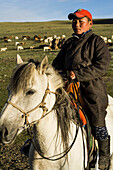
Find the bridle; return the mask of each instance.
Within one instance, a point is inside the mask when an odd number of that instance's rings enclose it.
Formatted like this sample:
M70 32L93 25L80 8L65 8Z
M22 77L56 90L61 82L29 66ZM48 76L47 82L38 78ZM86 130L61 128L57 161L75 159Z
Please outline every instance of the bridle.
M44 118L45 116L49 114L52 110L51 110L48 112L47 113L48 109L46 106L46 104L45 100L47 96L48 93L56 94L56 92L54 92L50 91L49 87L47 85L47 90L46 88L45 93L42 100L37 106L30 110L26 112L27 111L25 111L21 108L15 104L10 101L7 101L7 103L11 105L18 110L23 113L22 118L25 117L25 121L24 125L27 127L30 125L32 125L40 121L40 119ZM35 110L39 108L42 108L43 112L41 118L38 120L34 121L31 123L29 123L28 118L29 117L29 113L33 112Z
M29 130L28 129L29 128L36 123L37 123L46 116L53 110L54 110L54 106L49 112L48 109L45 105L46 105L45 100L47 96L48 93L57 94L57 92L54 92L50 91L49 86L50 85L48 85L42 100L36 107L28 111L27 112L22 109L15 104L10 101L7 101L7 103L11 105L18 110L24 114L21 116L25 117L25 122L24 124L27 128L29 136L30 136L32 143L35 149L41 157L42 158L37 158L40 159L45 159L51 161L56 161L66 156L69 151L70 151L76 140L78 133L79 127L80 126L76 125L76 131L75 136L72 143L71 144L66 150L58 154L54 155L50 157L46 157L39 151L34 143L33 138ZM41 118L37 120L32 122L33 123L29 123L28 119L29 115L29 113L33 112L35 110L39 108L42 108L43 112ZM54 157L58 157L59 158L54 158Z

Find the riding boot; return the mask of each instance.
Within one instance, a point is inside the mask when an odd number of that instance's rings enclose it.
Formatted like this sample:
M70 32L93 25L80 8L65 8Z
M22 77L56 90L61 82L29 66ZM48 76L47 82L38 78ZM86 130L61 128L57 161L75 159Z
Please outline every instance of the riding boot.
M104 140L102 140L98 139L99 153L99 169L102 170L108 170L109 169L110 161L110 136L108 136L108 138Z

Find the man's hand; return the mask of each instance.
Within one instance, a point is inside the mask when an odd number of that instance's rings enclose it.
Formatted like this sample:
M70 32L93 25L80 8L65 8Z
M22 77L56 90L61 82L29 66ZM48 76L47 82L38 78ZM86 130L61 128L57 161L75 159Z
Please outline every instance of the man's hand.
M71 79L75 79L76 77L74 72L72 71L70 71L70 77Z

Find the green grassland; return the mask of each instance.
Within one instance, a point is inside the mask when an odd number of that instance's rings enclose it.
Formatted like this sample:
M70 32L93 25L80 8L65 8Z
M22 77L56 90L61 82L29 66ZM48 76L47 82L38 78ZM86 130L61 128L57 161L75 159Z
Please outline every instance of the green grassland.
M53 59L58 55L59 50L55 50L49 51L44 52L43 49L38 49L40 43L34 40L34 36L37 35L41 35L42 39L45 36L53 36L55 35L60 36L64 34L66 35L66 38L69 38L72 34L73 33L71 25L71 21L53 21L49 22L38 22L14 23L0 23L0 48L3 47L8 47L7 51L3 52L0 51L0 112L7 98L7 87L12 71L16 65L16 55L19 54L22 58L25 62L26 61L31 58L36 60L37 58L40 62L44 56L47 55L50 63L52 63ZM94 24L92 28L94 32L95 33L99 35L105 36L111 39L111 35L113 35L113 31L112 24L101 24L97 23L99 24ZM105 78L105 81L107 86L107 90L110 95L113 96L113 73L112 69L113 65L113 47L109 47L111 55L112 56L110 66L108 72L108 73ZM18 41L19 42L26 42L25 47L24 45L24 50L18 51L17 52L17 48L14 43ZM13 36L12 41L7 43L8 42L4 42L3 37L10 37L8 36ZM30 40L22 40L22 36L30 36ZM33 46L36 48L32 50L28 47ZM15 40L15 36L19 36L19 40Z
M12 72L12 71L16 65L16 55L18 54L22 57L23 61L26 61L32 58L33 59L41 61L44 56L47 55L50 63L52 63L53 59L58 55L59 50L55 50L49 51L44 52L43 49L38 49L39 45L42 44L34 40L34 36L37 35L41 35L42 39L45 36L53 36L55 35L60 36L64 34L66 35L66 38L69 38L72 34L73 33L71 25L71 21L52 21L50 22L37 22L16 23L0 23L0 48L5 47L7 47L7 51L3 52L0 51L0 111L1 111L8 97L7 88ZM25 159L24 157L24 162L20 159L23 159L20 153L19 148L17 152L17 148L21 147L26 139L29 138L29 137L26 132L25 130L23 133L18 136L14 144L9 147L9 150L7 145L7 147L0 150L0 169L4 167L5 165L5 169L9 169L9 167L12 169L25 169L20 165L25 164ZM92 28L94 32L94 33L111 38L111 35L113 35L113 23L109 22L106 24L103 23L103 20L94 22L94 24ZM112 57L107 75L104 78L105 82L107 86L107 91L113 98L113 47L109 47L110 52ZM26 43L24 47L24 50L18 51L17 52L17 47L15 46L15 42L23 42L22 37L23 36L30 36L30 40L24 40ZM10 37L8 36L13 36L12 41L8 43L3 41L3 37ZM30 50L29 46L33 46L36 48L34 49ZM15 36L19 36L19 40L15 40ZM10 147L15 147L13 151ZM19 160L19 156L20 154L20 158Z

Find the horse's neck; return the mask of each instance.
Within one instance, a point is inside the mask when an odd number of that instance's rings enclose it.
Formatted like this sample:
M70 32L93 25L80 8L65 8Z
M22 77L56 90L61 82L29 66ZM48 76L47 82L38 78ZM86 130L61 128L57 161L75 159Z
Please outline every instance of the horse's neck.
M50 92L51 93L48 93L46 97L44 102L47 109L47 112L43 113L45 112L42 113L46 115L44 118L40 119L38 124L35 126L34 131L34 136L36 144L38 142L39 144L44 143L44 146L48 146L48 144L49 146L51 139L52 141L55 136L57 129L57 123L55 111L53 110L56 99L56 98L55 94ZM54 92L54 90L50 87L52 86L49 86L50 90L50 91Z
M51 144L54 144L55 142L55 137L57 130L57 122L55 114L55 111L53 111L49 113L45 118L41 119L37 125L35 125L34 132L34 138L35 144L38 144L42 150L44 150L45 153L48 149L49 147L50 149Z

